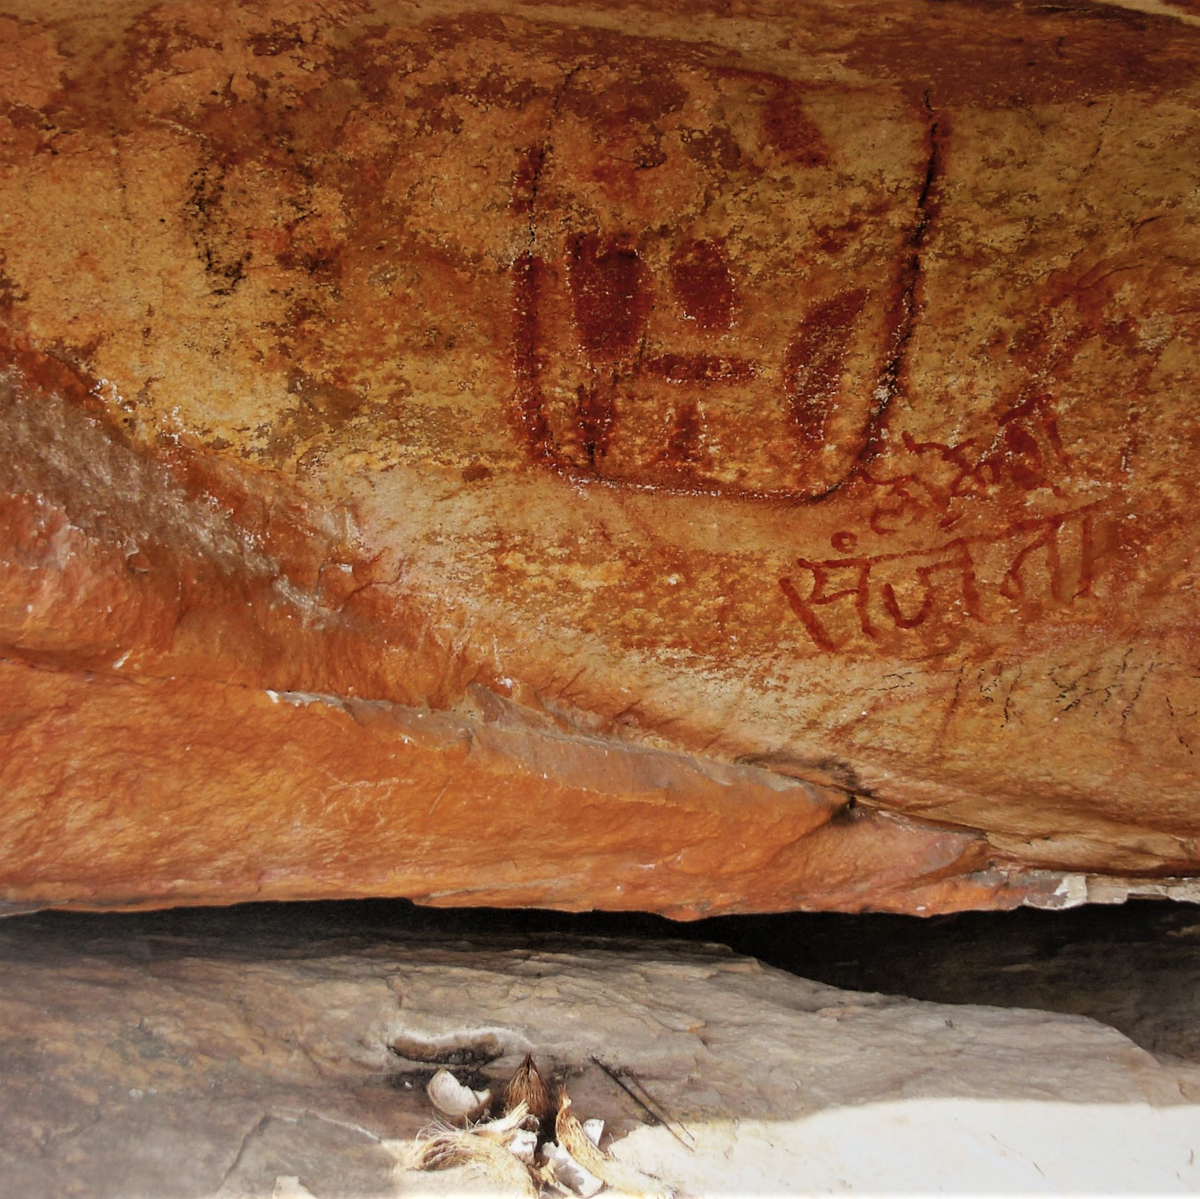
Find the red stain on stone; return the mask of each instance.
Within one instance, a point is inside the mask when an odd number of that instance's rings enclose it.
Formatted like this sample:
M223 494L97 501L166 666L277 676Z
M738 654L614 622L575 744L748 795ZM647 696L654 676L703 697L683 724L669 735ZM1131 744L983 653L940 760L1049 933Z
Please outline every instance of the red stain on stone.
M639 343L649 307L648 296L643 286L643 266L635 249L613 238L604 239L592 234L576 238L568 251L568 274L574 307L576 329L582 346L594 360L612 361L624 356Z
M594 468L598 458L602 459L606 455L614 421L613 396L610 388L600 384L583 389L578 396L577 418L580 435L589 464Z
M523 254L514 265L513 322L513 372L516 380L517 418L518 428L535 461L548 462L552 457L552 446L540 390L538 386L537 317L536 303L537 275L542 266L541 260L530 254Z
M671 383L705 384L744 382L750 380L758 373L754 361L739 357L727 357L705 354L667 354L647 360L642 366L643 372L660 376Z
M672 78L670 73L649 65L605 86L574 86L564 93L561 102L562 108L590 122L610 137L632 136L640 140L645 136L647 129L671 113L680 111L688 101L689 94L685 86ZM633 48L622 43L617 51L628 64L628 51Z
M794 431L800 443L812 453L818 450L826 443L826 426L840 391L844 360L855 324L868 296L864 289L856 289L837 296L812 308L800 326L789 348L785 369L785 387Z
M826 165L829 160L829 151L820 131L806 113L799 96L793 90L783 90L767 101L762 108L762 125L764 141L795 161L814 166Z
M676 415L674 427L668 440L664 461L672 465L688 465L694 463L699 446L700 426L699 415L695 404L684 404Z
M545 159L545 147L531 147L520 154L517 167L513 176L512 199L512 208L515 213L528 214L533 212L536 199L537 182L542 171Z
M686 315L706 330L728 329L732 323L734 300L734 286L724 250L719 244L708 240L690 240L678 247L671 257L670 268L673 290Z

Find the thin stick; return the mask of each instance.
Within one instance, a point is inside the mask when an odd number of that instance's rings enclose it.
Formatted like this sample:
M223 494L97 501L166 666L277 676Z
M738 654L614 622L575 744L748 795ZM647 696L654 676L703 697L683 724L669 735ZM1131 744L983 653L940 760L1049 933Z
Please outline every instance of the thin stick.
M658 1102L636 1073L629 1067L622 1067L619 1072L632 1081L637 1086L648 1101L658 1106ZM669 1129L672 1124L695 1146L695 1138L682 1122L669 1117L664 1123ZM658 1110L662 1111L665 1117L666 1109L659 1106Z
M589 1058L643 1110L654 1120L666 1127L669 1133L686 1149L694 1152L694 1138L684 1125L672 1121L662 1109L656 1110L655 1101L645 1086L632 1071L625 1069L619 1072L593 1054ZM626 1074L633 1079L646 1098L642 1098L629 1087L620 1075ZM677 1125L693 1144L686 1143L673 1125Z

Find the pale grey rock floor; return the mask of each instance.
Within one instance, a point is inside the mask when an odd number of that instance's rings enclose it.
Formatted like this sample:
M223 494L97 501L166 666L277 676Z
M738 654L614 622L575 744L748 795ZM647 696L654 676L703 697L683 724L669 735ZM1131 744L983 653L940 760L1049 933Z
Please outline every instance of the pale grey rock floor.
M1197 1011L1200 910L1162 905L914 922L902 918L780 917L679 927L651 918L575 918L546 913L429 912L384 903L269 906L95 917L50 912L0 921L0 1194L16 1199L271 1196L291 1176L319 1199L428 1193L440 1180L397 1175L390 1142L413 1137L431 1119L423 1085L440 1062L474 1085L502 1083L526 1052L571 1093L579 1114L604 1118L620 1153L657 1170L683 1194L792 1194L953 1189L980 1169L1002 1189L1066 1192L1088 1176L1120 1181L1122 1162L1160 1193L1200 1188L1200 1175L1180 1147L1200 1143ZM603 1069L630 1070L658 1109L702 1139L711 1157L686 1150ZM721 936L814 977L805 979L694 938ZM986 1148L1001 1135L1021 1152ZM1072 1147L1086 1131L1091 1149Z

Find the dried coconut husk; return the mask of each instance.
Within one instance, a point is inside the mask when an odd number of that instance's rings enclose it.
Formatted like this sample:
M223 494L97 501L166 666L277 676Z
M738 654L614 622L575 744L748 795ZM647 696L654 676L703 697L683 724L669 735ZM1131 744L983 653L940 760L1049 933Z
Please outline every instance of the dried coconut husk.
M465 1129L437 1126L417 1138L402 1156L401 1163L405 1168L415 1170L438 1170L464 1166L495 1186L497 1194L537 1197L540 1189L526 1164L510 1150L509 1144L520 1132L529 1115L524 1105L520 1105L503 1118L474 1125Z
M414 1150L405 1164L408 1169L437 1170L462 1166L496 1186L496 1194L526 1196L536 1199L540 1191L527 1166L505 1146L471 1131L447 1128L414 1145Z
M521 1103L501 1117L474 1125L470 1129L472 1133L508 1145L517 1133L529 1127L533 1122L527 1107Z
M558 1144L569 1153L572 1159L588 1173L603 1181L611 1189L624 1195L650 1199L670 1199L672 1192L657 1179L619 1161L593 1144L577 1117L573 1114L571 1101L565 1089L558 1094L558 1108L555 1127Z
M542 1133L547 1136L552 1130L552 1120L554 1108L549 1092L531 1054L527 1054L507 1084L504 1094L504 1109L507 1114L523 1102L532 1116L537 1118Z

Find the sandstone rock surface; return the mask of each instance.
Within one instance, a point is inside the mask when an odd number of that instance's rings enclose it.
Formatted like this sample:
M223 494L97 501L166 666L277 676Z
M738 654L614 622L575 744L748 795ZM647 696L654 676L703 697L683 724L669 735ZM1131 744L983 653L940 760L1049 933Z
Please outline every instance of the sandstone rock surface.
M1195 996L1200 993L1200 920L1192 905L1134 901L1118 906L1082 905L1067 911L964 912L920 921L906 916L811 913L719 919L686 928L707 940L729 943L735 950L802 977L851 990L882 991L934 1002L1029 1008L1088 1016L1114 1027L1154 1054L1200 1064L1200 1026L1195 1019Z
M410 1140L431 1118L424 1082L442 1064L498 1088L529 1051L556 1083L566 1083L579 1113L605 1118L616 1155L658 1175L684 1196L816 1194L852 1189L868 1193L1194 1193L1200 1181L1194 1150L1200 1130L1200 1065L1158 1061L1113 1030L1080 1017L984 1007L940 1005L842 990L783 974L716 946L562 938L481 939L408 930L354 935L343 926L233 911L102 920L47 914L0 923L0 1166L7 1191L24 1199L314 1196L318 1198L497 1193L459 1173L397 1174L392 1142ZM597 1059L642 1092L692 1148L686 1150L605 1074Z
M1096 878L1171 888L1200 864L1196 573L1200 210L1194 172L1200 125L1200 27L1184 7L798 2L518 5L504 2L8 0L0 35L0 901L95 906L347 894L403 894L428 901L638 907L679 914L814 907L938 910L1078 900Z

